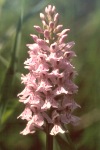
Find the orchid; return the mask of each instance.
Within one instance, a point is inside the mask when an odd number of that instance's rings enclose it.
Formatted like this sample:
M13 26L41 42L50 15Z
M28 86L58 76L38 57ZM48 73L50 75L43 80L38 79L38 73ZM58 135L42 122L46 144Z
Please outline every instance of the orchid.
M72 123L73 124L77 124L77 122L80 119L72 114L75 109L80 106L74 101L74 94L78 92L78 87L72 82L76 74L75 68L72 64L72 58L76 56L75 52L71 51L75 43L73 41L65 43L70 29L63 29L63 25L59 23L59 15L56 11L55 6L48 5L45 9L45 14L40 13L40 17L42 21L43 27L38 26L34 26L35 30L38 32L38 36L33 34L31 36L33 40L33 44L26 44L29 49L28 53L30 57L24 62L25 68L29 70L29 73L25 75L22 75L21 79L23 84L25 85L25 89L20 93L18 95L20 99L19 101L25 103L25 109L19 117L26 120L27 122L26 128L21 132L24 135L28 134L33 133L38 129L45 131L48 123L49 127L49 134L54 135L61 133L66 133L66 124Z

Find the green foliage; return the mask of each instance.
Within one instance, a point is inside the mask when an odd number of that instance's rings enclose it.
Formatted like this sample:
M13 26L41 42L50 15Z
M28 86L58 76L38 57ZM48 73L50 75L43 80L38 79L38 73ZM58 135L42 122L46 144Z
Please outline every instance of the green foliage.
M27 48L24 46L28 43L31 43L31 39L29 36L30 33L34 33L33 25L40 24L39 18L39 14L48 3L56 6L57 10L60 14L60 19L65 27L71 28L71 32L68 38L68 41L74 40L76 44L75 49L78 57L74 61L76 67L78 71L78 75L76 81L75 81L79 87L79 91L76 97L77 102L81 105L82 108L75 112L78 116L82 117L79 125L75 127L69 126L70 138L67 133L63 136L56 136L54 139L54 150L59 150L63 149L67 150L71 150L76 148L78 150L100 150L100 132L99 134L100 126L100 115L99 117L100 109L100 91L99 93L100 85L99 79L100 77L100 60L99 56L100 50L99 46L100 36L100 0L83 0L85 1L77 0L65 0L61 1L53 0L16 0L18 1L10 0L0 0L0 16L1 20L0 25L0 85L0 150L15 150L19 149L22 150L30 150L34 149L43 150L45 149L45 137L44 133L40 132L33 135L23 136L18 133L25 127L25 123L19 119L17 121L17 116L21 113L23 109L23 105L18 102L17 94L21 91L22 87L20 83L20 74L25 73L25 69L23 67L23 63L27 56Z

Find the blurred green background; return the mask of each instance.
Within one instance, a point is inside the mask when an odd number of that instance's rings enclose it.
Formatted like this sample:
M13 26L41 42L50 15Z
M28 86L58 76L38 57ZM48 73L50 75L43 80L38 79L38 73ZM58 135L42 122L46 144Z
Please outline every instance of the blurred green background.
M18 101L17 94L23 89L23 85L21 85L20 77L21 73L26 73L23 63L26 59L28 55L27 52L28 50L26 46L27 43L32 43L32 38L28 35L34 33L33 25L41 24L39 17L39 13L43 11L48 4L55 5L57 10L60 15L60 23L65 25L64 27L70 28L71 32L69 34L68 41L75 41L76 45L75 45L74 49L78 57L74 59L73 63L78 73L75 82L79 87L79 91L75 98L77 102L81 105L81 109L79 109L74 113L81 118L80 124L75 127L69 125L69 130L72 141L67 138L63 136L58 136L55 139L54 150L74 150L68 142L70 142L74 144L77 150L100 150L100 91L99 93L100 85L100 26L100 0L37 0L0 0L0 150L34 150L32 149L45 150L45 134L41 131L34 133L36 134L24 136L19 134L20 131L24 129L26 122L22 121L21 119L17 119L17 116L24 110L24 105Z

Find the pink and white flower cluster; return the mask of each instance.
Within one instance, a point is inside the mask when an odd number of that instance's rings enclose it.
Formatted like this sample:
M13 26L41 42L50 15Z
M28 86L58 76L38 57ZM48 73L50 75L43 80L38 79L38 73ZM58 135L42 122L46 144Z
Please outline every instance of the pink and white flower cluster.
M46 126L47 123L52 125L52 127L50 133L51 135L55 135L58 133L64 133L65 131L65 127L64 129L65 124L70 124L68 123L76 124L76 122L80 119L72 114L75 109L80 106L74 101L73 95L77 92L78 88L73 82L73 79L76 74L75 68L74 67L71 63L71 59L75 56L76 56L72 49L75 43L71 42L65 43L69 30L70 29L62 29L64 25L58 23L59 14L57 12L56 14L55 6L47 5L49 6L45 8L45 14L41 13L40 12L40 17L42 21L43 27L42 29L40 26L34 26L39 35L36 35L30 34L34 41L33 44L27 44L29 51L28 50L29 58L23 63L25 64L25 68L29 70L29 73L21 77L22 82L25 86L24 90L19 94L18 95L20 99L19 101L24 103L25 105L25 109L19 117L24 120L24 119L27 120L27 124L25 129L21 132L24 135L31 133L34 133L38 128L44 130L45 130Z

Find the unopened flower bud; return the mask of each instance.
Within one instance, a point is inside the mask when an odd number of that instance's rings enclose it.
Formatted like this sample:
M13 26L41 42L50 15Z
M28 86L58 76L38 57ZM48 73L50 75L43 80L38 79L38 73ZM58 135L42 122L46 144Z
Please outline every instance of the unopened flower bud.
M34 42L36 42L38 38L39 37L33 34L31 34L29 35L33 38Z
M56 9L54 5L52 8L52 13L56 13L55 12Z
M52 21L49 23L49 26L52 30L54 27L54 23Z
M43 20L45 20L45 15L42 13L40 13L40 18Z
M47 26L46 22L43 20L42 21L43 26Z
M48 15L50 15L52 11L52 9L51 5L47 5L49 6L45 8L45 13Z
M49 14L48 13L48 8L46 6L45 11L45 13Z
M65 40L67 36L67 33L66 35L62 35L59 41L60 44L64 43Z
M50 34L48 30L45 30L44 32L44 36L45 38L49 38Z
M59 36L63 36L61 35L67 34L65 33L71 30L69 29L65 29L60 33L58 33Z
M49 4L48 9L49 14L51 14L52 10L52 6L50 5Z
M56 25L57 24L59 19L59 14L57 12L54 17L54 21Z
M34 26L34 28L35 28L37 32L42 33L43 33L43 31L40 26Z
M63 25L58 25L55 29L54 31L55 33L60 32L61 28L62 30Z

